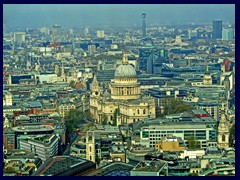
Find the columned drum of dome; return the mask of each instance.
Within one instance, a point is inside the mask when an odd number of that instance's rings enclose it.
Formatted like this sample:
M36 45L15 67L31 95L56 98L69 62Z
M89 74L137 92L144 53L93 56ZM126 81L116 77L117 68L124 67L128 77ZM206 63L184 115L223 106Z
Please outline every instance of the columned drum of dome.
M140 91L140 84L137 79L137 76L135 68L132 65L128 64L128 60L127 57L126 52L124 52L122 64L117 67L114 75L114 79L112 83L111 81L111 98L114 99L118 100L122 100L139 99L140 97L141 92Z

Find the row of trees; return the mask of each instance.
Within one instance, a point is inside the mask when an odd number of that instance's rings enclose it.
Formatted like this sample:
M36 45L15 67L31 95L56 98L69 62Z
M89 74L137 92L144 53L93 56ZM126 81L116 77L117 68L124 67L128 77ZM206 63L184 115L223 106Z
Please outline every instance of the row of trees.
M161 115L159 112L158 117L162 117L169 114L184 113L182 112L192 113L190 112L194 109L192 105L186 103L179 99L167 99L167 98L162 101L165 101L164 110L164 111ZM169 103L166 102L169 101Z

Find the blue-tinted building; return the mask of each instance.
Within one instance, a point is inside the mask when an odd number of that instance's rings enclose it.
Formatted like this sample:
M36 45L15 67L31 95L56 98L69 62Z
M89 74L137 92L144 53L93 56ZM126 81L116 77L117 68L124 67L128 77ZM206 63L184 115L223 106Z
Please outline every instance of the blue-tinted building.
M162 63L166 61L168 57L168 51L164 49L155 48L154 46L148 44L143 47L142 46L139 50L139 70L142 71L146 72L148 74L154 74L159 73L161 72L160 68L161 68Z
M215 39L222 39L222 20L214 20L213 23L213 29L212 38Z

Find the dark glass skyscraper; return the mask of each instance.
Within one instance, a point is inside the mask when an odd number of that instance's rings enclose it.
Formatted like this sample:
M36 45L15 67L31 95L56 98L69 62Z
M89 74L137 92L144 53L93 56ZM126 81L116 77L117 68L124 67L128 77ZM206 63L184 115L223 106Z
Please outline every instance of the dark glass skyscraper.
M222 20L214 20L213 23L213 31L212 38L215 39L222 39Z
M142 21L142 36L143 38L146 37L146 21L145 23L146 14L144 11L142 14L143 23Z
M162 64L162 63L166 61L168 57L168 53L167 50L163 49L156 48L153 46L149 46L148 45L141 47L139 50L139 70L144 72L148 74L158 74L156 73L160 72L160 68Z

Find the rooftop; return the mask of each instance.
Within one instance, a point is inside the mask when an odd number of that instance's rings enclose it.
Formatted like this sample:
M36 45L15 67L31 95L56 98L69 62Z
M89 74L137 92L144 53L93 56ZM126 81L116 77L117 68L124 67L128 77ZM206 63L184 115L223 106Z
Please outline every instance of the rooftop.
M94 163L90 161L81 158L70 156L56 156L54 157L49 159L32 175L35 176L55 176L53 175L60 176L70 175L75 172L80 171L80 170L88 167L94 165Z
M162 168L166 163L166 162L154 160L155 161L145 161L141 162L135 167L134 168L132 171L142 171L153 172L157 172L161 170Z
M54 130L55 128L53 126L49 125L36 125L32 126L17 126L12 128L13 131L22 132L29 132L36 131L34 132L41 131L45 131Z

